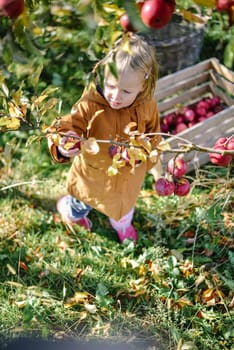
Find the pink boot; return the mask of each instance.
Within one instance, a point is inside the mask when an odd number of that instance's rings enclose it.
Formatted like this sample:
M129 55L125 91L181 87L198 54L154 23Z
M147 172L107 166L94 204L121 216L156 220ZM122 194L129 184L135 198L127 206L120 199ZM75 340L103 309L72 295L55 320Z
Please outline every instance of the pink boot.
M57 202L57 209L62 218L62 221L67 224L70 225L78 224L80 226L85 228L86 230L91 231L92 224L90 220L86 217L84 217L81 219L75 219L69 216L69 212L67 202L68 195L61 197Z
M131 225L126 228L122 229L120 229L116 231L120 242L122 243L125 239L129 239L135 241L133 242L137 242L138 238L137 232L134 227L135 226Z
M134 208L132 208L129 212L120 219L118 220L117 221L111 218L109 218L110 223L113 228L116 232L118 236L120 242L122 243L125 239L129 239L135 241L133 242L137 242L138 238L137 232L134 227L131 223L133 218L134 210Z

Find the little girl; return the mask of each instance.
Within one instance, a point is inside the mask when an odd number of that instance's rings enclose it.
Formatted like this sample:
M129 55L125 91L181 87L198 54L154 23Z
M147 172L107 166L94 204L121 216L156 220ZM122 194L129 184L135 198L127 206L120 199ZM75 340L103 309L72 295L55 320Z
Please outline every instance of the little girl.
M64 221L70 224L78 224L90 230L92 225L87 217L92 207L108 216L112 227L116 231L119 241L122 242L126 239L131 239L136 242L138 238L137 233L132 223L135 204L146 174L155 165L148 159L137 166L133 175L129 165L120 168L118 174L114 176L108 176L107 170L113 162L109 154L110 143L99 143L100 149L98 153L94 155L86 152L80 152L79 148L74 147L68 151L66 145L71 135L79 135L83 138L92 137L98 140L117 140L124 143L130 138L124 131L128 123L135 123L135 129L142 133L159 133L159 116L156 103L153 97L157 78L158 66L155 55L155 49L136 34L125 34L123 38L119 39L111 51L93 68L96 74L98 69L103 69L103 78L90 84L72 108L71 113L53 121L51 130L65 134L58 146L50 139L49 146L51 155L56 162L66 162L73 156L73 162L67 178L67 189L69 194L58 200L57 208ZM156 147L161 140L159 135L151 138L151 143Z

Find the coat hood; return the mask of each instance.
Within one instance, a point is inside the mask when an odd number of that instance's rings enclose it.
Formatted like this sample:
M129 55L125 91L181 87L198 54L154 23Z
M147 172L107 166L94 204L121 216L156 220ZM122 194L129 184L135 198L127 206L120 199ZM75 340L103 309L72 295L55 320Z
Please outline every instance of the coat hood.
M101 87L92 82L84 91L81 97L81 100L89 100L92 102L98 103L98 104L110 107L111 108L103 95ZM145 101L145 98L140 93L131 106L125 107L121 109L131 108L134 108Z

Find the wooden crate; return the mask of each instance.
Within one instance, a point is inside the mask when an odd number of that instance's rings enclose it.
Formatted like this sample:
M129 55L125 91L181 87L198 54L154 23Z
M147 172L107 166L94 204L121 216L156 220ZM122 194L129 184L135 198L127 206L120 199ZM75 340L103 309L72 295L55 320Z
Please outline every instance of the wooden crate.
M218 95L227 106L224 110L205 120L181 132L174 137L169 135L168 138L165 136L172 149L178 148L182 141L175 138L178 136L195 144L201 146L212 147L217 139L222 136L229 136L234 134L234 73L228 69L215 58L211 58L202 62L174 73L166 76L158 80L155 95L161 117L165 114L175 111L180 104L186 106L194 102L198 101L204 97ZM188 163L189 171L199 167L205 164L209 161L209 157L208 153L193 151L184 154L184 158ZM176 155L171 152L163 152L162 157L162 166L164 170L169 159Z

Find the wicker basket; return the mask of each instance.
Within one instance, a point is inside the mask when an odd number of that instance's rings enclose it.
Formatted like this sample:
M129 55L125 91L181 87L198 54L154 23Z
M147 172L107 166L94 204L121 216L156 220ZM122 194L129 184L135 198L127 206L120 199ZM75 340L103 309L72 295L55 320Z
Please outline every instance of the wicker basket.
M182 17L175 14L169 24L161 29L151 31L143 36L152 45L155 47L159 65L159 77L161 77L179 70L193 65L193 64L198 62L202 44L205 25L186 21Z

